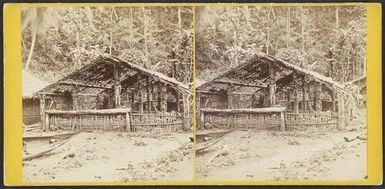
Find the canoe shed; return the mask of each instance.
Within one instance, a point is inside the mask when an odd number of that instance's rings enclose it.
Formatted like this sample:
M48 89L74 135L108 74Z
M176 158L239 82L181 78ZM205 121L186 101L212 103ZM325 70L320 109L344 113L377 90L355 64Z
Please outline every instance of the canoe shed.
M67 130L120 130L133 131L158 127L165 128L169 130L190 129L191 125L190 119L191 93L188 86L180 82L163 74L120 59L109 55L101 55L95 61L77 70L65 77L39 91L41 119L44 130L62 129Z
M26 125L30 125L38 123L40 120L40 101L37 94L36 93L40 90L50 84L36 77L30 73L25 71L24 70L22 74L23 79L22 98L23 123Z
M344 86L334 81L330 78L323 76L317 73L261 53L256 55L250 60L226 72L211 80L200 85L196 88L197 110L197 125L198 129L203 129L213 127L227 128L240 127L252 127L256 129L264 129L268 128L285 130L287 129L302 128L310 125L315 126L322 126L343 128L346 123L345 118L348 118L345 114L348 107L342 106L348 104L349 94L345 91Z

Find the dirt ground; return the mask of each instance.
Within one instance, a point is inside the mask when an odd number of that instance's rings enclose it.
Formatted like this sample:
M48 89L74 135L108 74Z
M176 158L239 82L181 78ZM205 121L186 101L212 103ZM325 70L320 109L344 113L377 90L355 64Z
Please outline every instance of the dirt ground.
M310 129L299 131L260 131L238 130L233 132L211 147L206 149L205 153L197 154L197 179L200 180L307 180L361 180L367 178L367 153L366 128L361 125L366 125L362 119L357 119L353 123L346 131L339 131L333 130L325 131L321 129ZM349 142L345 141L344 136L351 140L357 136L363 137ZM216 156L219 151L224 152L220 155Z
M96 182L101 181L105 182L152 181L176 181L191 180L193 176L193 145L189 139L191 133L180 132L178 133L167 133L155 130L151 132L104 132L100 131L88 132L82 132L70 138L68 142L53 151L47 156L23 162L23 177L25 182ZM32 154L37 148L27 147L27 151Z

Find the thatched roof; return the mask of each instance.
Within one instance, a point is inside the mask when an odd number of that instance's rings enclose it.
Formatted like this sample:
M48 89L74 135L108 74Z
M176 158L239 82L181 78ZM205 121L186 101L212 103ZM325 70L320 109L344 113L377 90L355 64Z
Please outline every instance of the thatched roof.
M75 85L80 86L80 94L98 94L108 89L112 88L114 80L113 71L113 67L116 65L121 72L122 82L122 87L128 87L138 81L138 73L143 77L148 76L159 82L166 84L172 87L176 90L183 93L190 93L189 87L173 78L171 78L159 72L147 69L133 63L120 59L116 57L104 54L99 56L95 61L77 70L56 82L48 86L39 92L52 93L62 93L71 91Z
M40 90L49 85L49 83L40 79L28 72L24 71L23 72L23 85L22 94L23 98L31 98Z
M247 88L255 88L259 89L268 87L269 77L269 65L272 64L276 65L276 78L277 90L279 91L282 87L286 86L292 82L292 76L295 71L298 76L305 76L317 82L322 83L334 90L340 91L339 90L343 91L345 86L337 82L316 72L308 70L299 66L277 59L271 56L267 55L263 53L258 53L250 60L230 70L207 82L202 84L197 87L197 91L205 91L207 87L226 84L229 85L239 86L244 89Z

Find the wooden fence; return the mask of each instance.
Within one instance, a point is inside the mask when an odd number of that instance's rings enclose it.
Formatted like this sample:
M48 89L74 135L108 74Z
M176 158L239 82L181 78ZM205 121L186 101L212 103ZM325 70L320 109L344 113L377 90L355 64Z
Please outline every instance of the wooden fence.
M70 111L48 110L45 111L45 124L46 130L62 129L63 130L113 130L132 131L147 130L155 127L159 127L166 130L175 131L181 129L183 125L183 116L180 116L165 112L161 113L145 114L134 113L129 109L109 109L107 110L88 110Z
M203 129L211 126L211 125L217 128L227 129L236 128L252 128L257 130L264 129L270 129L285 130L285 126L284 115L285 107L274 107L270 108L266 108L244 109L200 109L200 120Z
M131 127L132 131L137 131L150 130L155 127L164 129L170 131L174 131L181 130L183 126L184 117L182 115L178 115L174 113L164 112L165 113L160 113L144 114L134 113L130 114L131 120Z
M303 129L307 127L332 128L337 128L338 118L336 114L337 113L329 112L324 112L304 113L290 113L286 112L285 115L285 121L286 127L289 131L290 130L301 128Z

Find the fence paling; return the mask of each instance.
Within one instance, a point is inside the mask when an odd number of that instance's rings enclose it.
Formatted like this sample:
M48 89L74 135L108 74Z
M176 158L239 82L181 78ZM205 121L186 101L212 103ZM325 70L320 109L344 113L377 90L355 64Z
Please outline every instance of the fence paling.
M96 110L70 111L47 111L47 124L49 129L52 129L54 127L65 130L111 130L122 129L130 131L135 131L139 130L144 127L151 127L158 126L165 129L169 130L174 131L181 129L182 127L184 116L164 114L143 114L131 113L127 110L118 109L110 111L104 110L100 111Z
M265 129L272 129L279 128L284 131L285 127L284 117L282 115L285 109L286 108L280 107L275 107L273 108L269 108L247 109L202 109L201 112L203 124L204 128L206 124L210 124L216 127L228 129L237 127L242 128Z
M335 114L331 113L324 112L320 112L318 113L286 113L285 116L286 124L289 129L291 128L295 128L299 126L327 126L336 127L337 125L337 117Z

